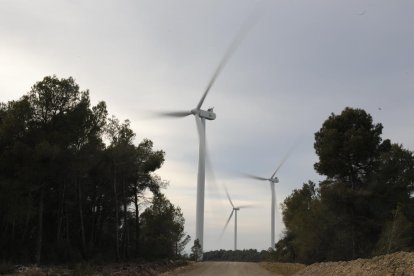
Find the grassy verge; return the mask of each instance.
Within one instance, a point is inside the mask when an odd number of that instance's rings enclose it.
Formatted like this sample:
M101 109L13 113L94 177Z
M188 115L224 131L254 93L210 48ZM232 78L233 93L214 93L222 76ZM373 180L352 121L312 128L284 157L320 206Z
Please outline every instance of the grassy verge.
M75 276L104 275L132 276L145 275L158 275L164 272L170 271L178 267L188 265L188 261L182 260L158 260L160 261L148 262L138 262L112 263L101 265L85 262L71 264L58 266L53 265L47 266L38 266L34 265L24 266L20 265L16 266L8 263L0 263L0 275L4 274L11 275L19 275L30 276L34 275L38 276L55 275L71 275Z

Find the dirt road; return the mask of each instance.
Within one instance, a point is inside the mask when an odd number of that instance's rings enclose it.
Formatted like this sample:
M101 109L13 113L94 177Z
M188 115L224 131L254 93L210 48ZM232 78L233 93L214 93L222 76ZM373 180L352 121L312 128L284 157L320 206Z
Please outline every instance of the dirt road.
M171 275L194 276L205 276L209 275L218 276L230 276L234 275L241 276L245 275L254 276L254 275L261 276L276 275L266 270L258 264L254 263L242 262L202 262L187 266L161 275Z

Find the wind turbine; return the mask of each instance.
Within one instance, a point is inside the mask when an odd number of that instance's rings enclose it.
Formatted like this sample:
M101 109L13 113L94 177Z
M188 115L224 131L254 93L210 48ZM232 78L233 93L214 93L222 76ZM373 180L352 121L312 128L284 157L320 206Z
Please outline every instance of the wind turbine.
M244 208L251 207L250 205L234 206L234 205L226 188L224 186L226 193L227 197L232 207L232 211L222 231L221 236L222 236L228 225L233 215L233 213L235 214L234 233L234 249L236 252L237 248L237 213L240 209Z
M197 127L199 139L199 159L198 163L197 186L196 218L196 233L195 238L199 240L202 249L203 247L204 214L205 173L206 151L206 125L205 120L216 120L216 115L211 108L205 110L201 109L205 99L211 88L224 67L247 33L247 32L253 25L253 19L256 19L253 14L242 26L230 45L209 82L201 98L196 107L189 111L175 111L158 113L162 116L173 117L185 117L194 114Z
M271 190L271 247L274 251L275 247L275 209L277 200L276 197L275 184L280 182L279 181L279 180L276 176L276 174L287 159L292 151L293 147L292 147L285 156L279 164L278 166L272 175L268 178L258 176L249 174L244 174L248 177L253 179L265 181L269 181Z
M216 118L216 114L214 113L212 107L207 110L202 110L201 107L206 97L220 70L223 65L223 60L222 63L216 71L213 77L199 102L195 108L189 111L165 112L160 115L172 117L185 117L194 114L199 138L199 158L198 163L197 186L196 218L196 239L198 239L202 248L203 248L203 240L204 218L204 204L205 182L205 169L206 147L206 120L213 120Z

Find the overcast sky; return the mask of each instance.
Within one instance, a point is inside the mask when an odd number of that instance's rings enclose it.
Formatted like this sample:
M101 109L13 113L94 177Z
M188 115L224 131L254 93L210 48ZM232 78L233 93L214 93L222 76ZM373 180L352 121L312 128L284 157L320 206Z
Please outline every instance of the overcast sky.
M106 101L109 111L121 120L130 119L139 143L144 137L153 140L155 148L166 151L166 163L157 174L171 183L165 193L174 204L180 206L186 219L186 232L195 237L195 216L198 140L194 118L173 119L154 119L149 116L151 111L189 110L195 107L217 66L235 35L254 9L259 8L261 15L220 75L205 101L203 108L214 107L218 119L207 122L207 137L215 180L207 179L206 188L204 249L233 248L233 221L220 241L218 237L231 210L220 186L226 184L235 204L254 204L255 208L241 210L238 215L239 248L267 249L270 245L270 188L268 183L242 178L241 172L269 177L291 146L296 145L290 157L280 170L277 191L279 203L296 188L300 188L304 182L323 179L312 170L317 158L313 149L314 135L332 112L338 114L347 106L364 109L384 126L383 136L414 151L413 105L414 99L414 0L333 1L301 0L272 1L220 0L196 1L192 0L104 1L57 0L43 1L0 0L0 102L18 99L45 76L55 74L60 78L73 77L83 90L89 89L94 104L102 100ZM284 226L279 222L277 238Z

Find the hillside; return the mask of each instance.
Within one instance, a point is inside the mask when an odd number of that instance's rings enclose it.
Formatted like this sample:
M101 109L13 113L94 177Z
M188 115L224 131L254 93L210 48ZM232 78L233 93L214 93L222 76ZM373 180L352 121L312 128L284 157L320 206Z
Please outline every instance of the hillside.
M391 254L379 256L369 259L361 259L345 262L329 262L315 263L306 267L293 275L334 275L338 276L343 275L345 276L356 275L378 276L383 275L414 275L414 252L398 252Z

